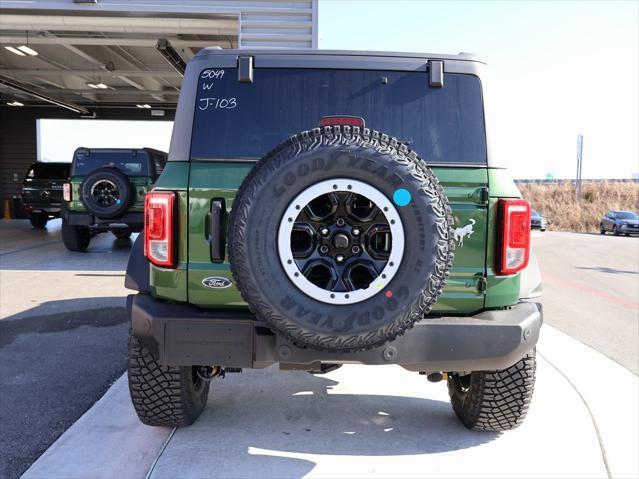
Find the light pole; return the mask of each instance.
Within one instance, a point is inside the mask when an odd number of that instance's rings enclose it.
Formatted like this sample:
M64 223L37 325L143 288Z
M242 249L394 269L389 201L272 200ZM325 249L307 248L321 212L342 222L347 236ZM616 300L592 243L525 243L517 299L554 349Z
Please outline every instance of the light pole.
M576 185L576 197L578 201L581 199L581 190L582 170L583 148L583 135L578 133L577 138L577 149L576 153L577 159Z

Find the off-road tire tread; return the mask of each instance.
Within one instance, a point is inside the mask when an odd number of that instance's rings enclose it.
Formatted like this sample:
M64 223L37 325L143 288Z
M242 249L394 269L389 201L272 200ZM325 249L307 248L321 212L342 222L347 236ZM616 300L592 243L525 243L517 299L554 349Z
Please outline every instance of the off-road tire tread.
M141 422L150 426L181 427L191 425L201 414L206 404L209 390L209 384L205 382L200 390L196 390L193 386L190 367L177 367L161 366L147 348L143 346L139 339L131 334L129 338L128 377L130 394L134 408Z
M506 369L490 372L471 372L471 381L469 390L462 393L449 376L448 383L448 390L452 406L456 415L467 428L480 431L490 431L499 432L514 429L523 423L529 408L533 393L536 368L536 353L534 349L516 363Z
M269 161L261 161L247 174L239 189L229 218L229 258L231 271L243 298L260 319L268 323L281 335L290 341L322 351L359 351L375 348L393 340L410 329L432 309L446 284L453 261L455 244L453 230L454 220L450 206L441 184L423 159L398 140L375 130L341 125L336 125L305 131L291 137L266 155ZM420 296L406 312L384 327L363 335L339 336L330 336L309 330L279 314L264 301L253 283L248 262L237 260L247 257L247 220L255 196L262 185L272 180L274 172L284 164L295 159L300 152L313 150L322 145L336 145L369 147L380 153L390 155L397 162L405 166L408 172L422 183L422 189L437 215L437 226L440 237L434 271Z

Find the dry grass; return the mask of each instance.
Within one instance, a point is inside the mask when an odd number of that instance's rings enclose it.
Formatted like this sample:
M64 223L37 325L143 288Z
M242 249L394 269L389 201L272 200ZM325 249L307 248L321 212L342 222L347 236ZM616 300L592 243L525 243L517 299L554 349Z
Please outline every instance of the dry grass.
M588 232L598 232L600 219L607 210L622 210L639 211L639 183L609 182L583 182L582 187L582 201L576 201L575 186L570 182L554 184L522 184L518 185L524 197L532 203L533 208L549 220L549 229L563 231Z

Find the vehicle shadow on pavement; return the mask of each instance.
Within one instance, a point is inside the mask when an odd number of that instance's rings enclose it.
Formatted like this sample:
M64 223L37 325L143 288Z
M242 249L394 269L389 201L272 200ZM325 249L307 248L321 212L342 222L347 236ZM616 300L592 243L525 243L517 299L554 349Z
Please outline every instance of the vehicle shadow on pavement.
M96 326L111 326L113 321L121 322L125 321L126 296L105 296L103 297L91 297L50 301L44 301L31 308L19 311L6 317L0 314L0 330L3 334L0 338L0 345L7 344L7 338L13 331L30 332L46 332L67 329L73 329L83 325ZM49 316L56 319L48 319ZM28 320L23 322L17 321ZM102 277L106 275L98 275Z
M65 307L63 303L70 303L76 300L62 300L64 301L48 302L24 312L0 320L0 348L9 345L21 334L33 333L37 334L59 332L76 329L82 326L97 327L110 327L127 321L125 307L97 308L93 310L73 311L64 311ZM50 309L53 302L56 307L62 308L61 312L52 314ZM95 298L102 301L107 300L112 300L124 303L123 298ZM42 315L38 314L38 310L47 310L48 314Z
M411 391L399 390L401 386L375 384L375 373L370 373L370 383L351 378L346 366L330 376L345 379L340 381L299 371L282 372L273 367L261 371L251 370L238 375L228 375L225 380L213 380L207 409L193 426L177 430L151 477L169 477L178 463L185 477L200 477L215 470L216 477L255 477L258 470L266 477L302 477L318 466L330 463L332 468L341 461L340 456L406 456L438 453L475 447L498 438L500 434L473 432L463 427L455 416L448 401L419 397L419 388ZM197 457L186 466L182 460L197 444ZM414 373L407 373L397 367L399 385L409 376L417 378ZM379 391L397 391L398 395L378 395ZM423 394L428 386L423 376ZM353 386L359 391L354 394L349 388Z

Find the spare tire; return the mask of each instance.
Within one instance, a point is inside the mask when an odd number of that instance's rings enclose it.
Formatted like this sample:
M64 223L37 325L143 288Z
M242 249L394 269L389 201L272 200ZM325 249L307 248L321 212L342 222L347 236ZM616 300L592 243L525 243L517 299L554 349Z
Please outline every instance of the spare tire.
M230 263L234 278L243 297L260 320L269 324L275 331L296 344L326 351L355 351L377 347L403 333L429 312L442 292L453 258L452 214L443 189L423 160L396 139L370 129L337 125L307 131L292 137L262 158L244 180L232 205L229 228Z
M130 203L132 194L132 190L130 182L127 176L117 169L111 168L101 168L95 170L88 175L81 186L81 200L89 212L100 218L108 219L120 217L127 209Z

